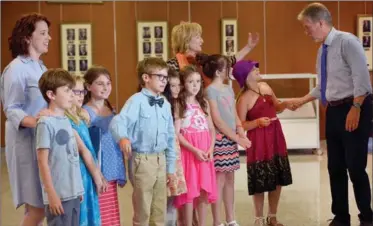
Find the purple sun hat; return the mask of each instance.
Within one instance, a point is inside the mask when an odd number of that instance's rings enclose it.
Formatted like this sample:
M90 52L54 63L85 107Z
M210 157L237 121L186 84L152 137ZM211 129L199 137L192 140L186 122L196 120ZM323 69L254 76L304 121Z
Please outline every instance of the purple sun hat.
M255 61L247 60L240 60L242 61L238 61L233 67L233 71L232 73L235 79L239 84L241 88L244 87L248 74L251 72L254 67L260 68L259 67L259 63Z

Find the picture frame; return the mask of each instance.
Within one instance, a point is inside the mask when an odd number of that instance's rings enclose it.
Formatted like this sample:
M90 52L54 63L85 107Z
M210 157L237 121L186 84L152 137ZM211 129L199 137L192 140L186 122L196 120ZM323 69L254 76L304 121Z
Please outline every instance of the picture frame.
M61 24L61 60L62 68L70 72L71 74L83 76L86 71L92 66L92 27L90 23L70 23L68 24Z
M367 61L367 65L370 72L373 68L373 52L372 47L373 21L373 16L371 15L358 15L357 18L357 36L361 42L363 46L365 53Z
M166 61L168 60L168 21L137 21L137 39L138 57L138 61L142 60L149 57L157 57L161 58Z
M237 35L238 37L237 19L230 19L226 18L221 20L221 49L222 55L231 56L236 54L237 52L238 40Z
M61 4L65 4L63 3L70 4L103 4L103 1L101 0L50 0L45 2L55 4L53 3Z

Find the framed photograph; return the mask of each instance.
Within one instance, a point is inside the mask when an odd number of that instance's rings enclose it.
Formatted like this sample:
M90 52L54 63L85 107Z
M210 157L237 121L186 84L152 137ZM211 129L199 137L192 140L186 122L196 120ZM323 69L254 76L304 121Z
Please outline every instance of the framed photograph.
M72 74L77 75L84 75L84 74L92 64L92 35L91 24L87 23L76 23L72 24L61 24L61 60L62 68L68 71Z
M50 0L46 2L51 3L66 3L79 4L83 3L92 4L98 4L98 3L102 4L104 2L100 0Z
M357 36L360 40L364 49L367 60L367 64L369 71L372 71L373 67L372 63L373 59L372 48L372 30L373 16L371 15L358 15L357 22Z
M138 61L142 60L149 57L158 57L164 60L168 60L168 25L166 21L138 21L137 24L137 37L138 57Z
M228 56L230 56L236 54L238 41L237 40L237 20L235 19L222 19L221 24L221 34L222 40L221 38L222 43L221 44L222 54Z

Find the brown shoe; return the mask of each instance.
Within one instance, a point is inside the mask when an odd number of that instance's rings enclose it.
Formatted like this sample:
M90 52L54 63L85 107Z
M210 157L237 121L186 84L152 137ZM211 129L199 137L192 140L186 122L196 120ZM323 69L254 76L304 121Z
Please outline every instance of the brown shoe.
M267 225L270 226L284 226L284 225L277 221L276 214L268 214L266 221L267 221Z

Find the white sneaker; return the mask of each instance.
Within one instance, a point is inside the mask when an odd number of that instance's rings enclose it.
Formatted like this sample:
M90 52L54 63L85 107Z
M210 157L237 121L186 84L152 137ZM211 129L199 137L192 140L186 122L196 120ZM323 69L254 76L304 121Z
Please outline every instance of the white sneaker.
M228 223L226 223L226 226L239 226L239 224L235 221L237 220L234 220Z

